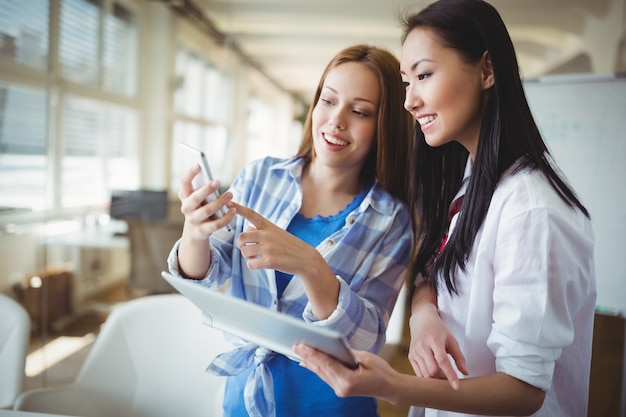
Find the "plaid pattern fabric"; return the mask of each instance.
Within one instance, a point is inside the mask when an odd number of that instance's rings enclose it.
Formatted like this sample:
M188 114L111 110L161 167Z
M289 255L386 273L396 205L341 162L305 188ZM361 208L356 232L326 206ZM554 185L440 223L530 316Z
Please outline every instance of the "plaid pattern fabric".
M340 286L337 309L326 320L317 320L311 309L300 279L294 276L281 298L277 296L274 270L250 270L235 243L238 235L250 225L240 216L235 217L232 233L222 229L211 236L211 265L206 278L199 283L218 288L230 278L228 291L233 295L302 319L315 325L330 328L344 334L353 348L377 353L384 346L386 325L405 277L413 245L410 214L404 205L389 195L377 183L372 186L361 204L347 216L345 224L340 230L327 237L317 248L336 275ZM283 160L272 158L266 158L249 164L236 178L231 187L236 202L253 209L285 230L300 208L302 199L301 179L303 160L295 158ZM207 369L221 375L234 375L255 364L256 368L247 382L245 392L247 409L251 416L272 417L275 413L271 375L264 364L273 353L240 340L234 340L236 350L219 355ZM168 261L171 272L178 273L176 245Z

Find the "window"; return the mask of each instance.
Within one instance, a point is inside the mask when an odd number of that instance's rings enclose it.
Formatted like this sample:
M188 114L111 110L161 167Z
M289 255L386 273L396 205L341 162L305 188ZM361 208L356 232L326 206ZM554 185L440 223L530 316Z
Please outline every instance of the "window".
M139 189L139 171L137 142L129 139L137 136L137 117L133 110L95 100L72 96L65 98L63 109L64 119L64 130L61 173L61 206L66 207L87 206L96 203L106 203L109 199L111 189Z
M140 110L137 103L138 33L138 15L126 0L3 0L0 10L0 135L0 207L5 210L24 209L34 211L52 210L57 212L88 206L102 206L108 204L111 188L139 188L139 124ZM50 16L51 10L58 10L58 15ZM51 62L50 57L57 57L57 62ZM50 30L58 25L58 32Z
M61 67L61 74L63 78L80 83L98 85L99 29L99 17L101 9L101 0L61 0L60 9L59 50L59 59Z
M130 96L136 94L137 30L136 18L130 10L115 1L110 6L110 12L104 13L104 0L61 0L59 40L59 59L63 78L79 83L98 86L105 90Z
M46 133L47 129L46 112L47 97L44 91L40 89L8 84L0 81L0 209L5 210L34 208L32 207L46 208L46 182L47 158Z
M180 46L176 56L177 88L174 95L175 117L173 128L172 164L171 185L172 189L177 189L184 169L182 165L177 145L178 142L185 142L204 151L207 155L214 176L218 179L223 179L224 161L228 139L228 127L231 91L231 81L225 74L203 57Z
M49 7L48 0L30 0L26 2L18 0L3 0L0 9L0 56L44 71L47 66L49 38Z
M247 153L247 160L252 160L260 158L267 155L267 144L271 143L272 137L271 137L273 122L272 108L264 101L257 97L253 96L248 99L248 105L249 117L247 121L248 142Z
M176 57L176 74L178 83L175 95L175 111L180 115L195 118L200 122L225 124L228 120L229 114L229 100L231 88L231 80L216 67L206 62L199 56L180 47Z
M136 18L130 11L118 3L114 3L111 14L105 15L102 58L102 80L103 86L106 90L130 96L136 94L137 76L138 38Z

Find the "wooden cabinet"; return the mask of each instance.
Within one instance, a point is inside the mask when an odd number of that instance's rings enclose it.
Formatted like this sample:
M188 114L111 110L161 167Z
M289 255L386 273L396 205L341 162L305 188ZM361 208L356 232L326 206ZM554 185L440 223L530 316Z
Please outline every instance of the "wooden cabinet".
M626 323L625 319L621 317L597 313L595 317L589 400L588 417L598 416L607 417L626 417L626 390L624 378L625 331Z
M31 318L31 330L37 331L43 328L49 329L54 327L54 324L65 318L69 317L73 313L72 302L72 287L73 275L72 271L60 269L46 269L28 276L24 287L23 298L23 303Z

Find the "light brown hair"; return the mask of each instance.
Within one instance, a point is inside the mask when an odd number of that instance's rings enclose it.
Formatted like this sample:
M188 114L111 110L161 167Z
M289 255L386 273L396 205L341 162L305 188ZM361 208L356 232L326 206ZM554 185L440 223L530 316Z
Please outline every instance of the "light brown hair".
M414 121L410 114L403 107L405 92L399 70L399 62L393 54L383 49L368 45L355 45L342 50L332 59L323 72L305 122L303 135L297 155L311 162L315 157L312 129L312 113L319 100L326 76L334 68L344 63L353 62L362 64L374 74L379 84L380 97L378 105L377 122L374 144L361 171L360 178L362 183L368 183L377 179L384 189L411 207L413 198L409 179L410 179Z

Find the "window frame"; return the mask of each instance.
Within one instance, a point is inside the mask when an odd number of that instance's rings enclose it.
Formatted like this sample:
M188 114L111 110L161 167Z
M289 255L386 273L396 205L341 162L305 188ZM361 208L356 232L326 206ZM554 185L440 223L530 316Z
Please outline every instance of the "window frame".
M63 78L59 54L60 42L60 9L62 0L49 0L48 46L47 65L42 69L38 69L10 58L0 55L0 82L19 87L39 89L46 97L46 121L45 154L46 162L45 207L41 210L22 208L0 212L0 225L5 224L43 221L79 215L92 211L107 209L103 201L75 207L63 207L61 203L62 189L61 175L62 175L64 137L63 126L63 108L66 98L71 97L96 101L105 106L117 106L128 109L136 115L136 147L140 147L142 134L143 100L139 76L142 64L141 57L146 6L139 0L103 0L99 16L98 85L89 85ZM105 16L110 15L116 2L132 14L134 21L136 52L134 56L134 74L131 83L135 86L133 95L106 91L103 81L103 75L106 68L101 64L103 53L103 39ZM140 167L142 161L136 151L136 164ZM137 169L138 182L141 183L141 172Z

